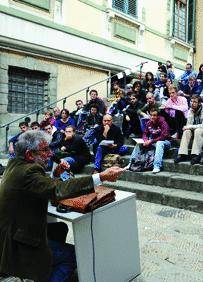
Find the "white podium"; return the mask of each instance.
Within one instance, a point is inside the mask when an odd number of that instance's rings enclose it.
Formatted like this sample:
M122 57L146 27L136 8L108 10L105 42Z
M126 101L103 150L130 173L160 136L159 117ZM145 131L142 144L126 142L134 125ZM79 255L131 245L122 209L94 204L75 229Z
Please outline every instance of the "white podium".
M67 221L72 222L76 254L79 282L95 282L95 276L96 278L96 282L125 282L129 281L140 274L140 261L137 224L136 203L136 195L128 192L116 191L116 201L97 209L91 213L83 214L75 212L64 213L58 213L55 207L49 206L47 215L56 217Z

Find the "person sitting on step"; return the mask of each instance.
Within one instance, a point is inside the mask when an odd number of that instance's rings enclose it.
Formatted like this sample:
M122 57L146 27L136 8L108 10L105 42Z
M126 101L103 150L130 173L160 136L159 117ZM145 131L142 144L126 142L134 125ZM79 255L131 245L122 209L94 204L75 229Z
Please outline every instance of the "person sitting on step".
M142 144L137 144L134 149L131 155L129 165L125 168L129 169L133 159L136 159L138 154L140 154L141 149L142 151L142 146L150 149L154 147L155 147L155 153L153 165L153 173L159 173L161 169L163 156L165 150L170 148L171 144L170 140L171 138L170 134L169 133L169 127L167 123L164 118L160 116L158 110L155 108L150 110L150 120L146 123L146 128L143 134L143 139L144 143Z
M127 147L123 146L124 140L124 138L120 128L113 124L112 120L112 116L108 114L107 114L103 116L103 118L102 125L98 126L99 127L94 128L94 137L96 141L93 147L94 152L95 156L94 169L93 173L100 172L101 170L101 163L105 155L110 154L123 154L127 152ZM103 145L102 146L101 141L106 141L108 142L110 140L114 142L113 144L107 144Z
M123 110L124 114L123 126L123 130L124 136L128 137L132 137L141 136L142 134L139 116L138 113L142 107L142 105L138 100L139 97L138 94L131 94L130 99L130 104L126 106L125 110Z
M21 132L9 139L9 149L8 147L9 155L9 159L15 157L15 149L16 143L17 143L20 136L20 135L30 129L29 128L29 127L27 122L20 122L19 125L20 131Z
M203 108L201 102L201 97L197 95L193 95L191 99L191 108L190 108L186 126L183 127L183 136L182 136L177 158L173 162L177 163L189 160L188 159L188 150L189 144L192 138L193 138L191 155L191 163L192 165L200 163L201 159L201 154L203 143Z
M175 86L171 85L170 87L169 85L169 95L170 97L166 102L160 109L162 109L160 114L164 117L169 126L172 132L173 129L174 138L179 139L182 137L183 130L183 126L187 123L186 122L188 111L188 106L186 98L181 96L178 96L177 89Z
M71 126L72 125L66 127L65 132L65 137L62 141L61 144L61 148L60 148L62 152L61 155L63 159L67 162L72 172L76 173L80 172L83 167L91 161L91 157L89 149L82 137L76 134L76 133L75 127Z

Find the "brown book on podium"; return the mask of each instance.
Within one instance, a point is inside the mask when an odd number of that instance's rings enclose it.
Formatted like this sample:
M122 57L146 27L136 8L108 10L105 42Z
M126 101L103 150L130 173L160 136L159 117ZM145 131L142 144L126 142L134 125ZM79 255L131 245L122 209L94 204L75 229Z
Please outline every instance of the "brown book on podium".
M114 201L115 199L115 193L114 189L111 189L104 186L97 186L94 193L92 193L85 195L73 198L65 199L59 201L59 204L64 207L66 207L71 210L83 213L86 213L96 209L109 203Z

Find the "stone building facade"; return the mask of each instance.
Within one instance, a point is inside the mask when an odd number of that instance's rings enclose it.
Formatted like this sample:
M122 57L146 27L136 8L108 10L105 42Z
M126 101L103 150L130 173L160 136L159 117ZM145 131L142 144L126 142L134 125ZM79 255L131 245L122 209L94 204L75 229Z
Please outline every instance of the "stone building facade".
M93 87L97 89L101 97L109 96L109 84L104 80L113 74L138 65L142 62L148 62L142 66L144 72L149 71L156 72L158 61L165 63L167 59L173 62L177 78L182 72L187 62L194 62L194 25L192 15L189 11L195 9L195 0L159 0L153 1L143 0L35 0L0 0L0 6L0 124L3 125L34 110L38 107L61 100L58 104L61 108L63 98L81 89L84 89L77 94L67 99L66 108L73 109L76 98L81 98L85 103L86 97L85 88L99 81L104 81ZM16 131L18 122L9 125L9 135L13 135ZM1 136L5 136L5 127L0 132ZM1 138L1 149L5 145ZM31 117L35 119L35 115Z

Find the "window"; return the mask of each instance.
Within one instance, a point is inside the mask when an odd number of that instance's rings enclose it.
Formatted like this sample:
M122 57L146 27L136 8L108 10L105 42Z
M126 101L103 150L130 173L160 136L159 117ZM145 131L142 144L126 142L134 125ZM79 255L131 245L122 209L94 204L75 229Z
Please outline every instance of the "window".
M181 40L190 42L194 41L194 11L195 9L194 0L175 0L174 5L174 20L173 35Z
M137 12L136 5L137 0L113 0L113 8L131 16L135 17L137 16Z
M180 1L182 0L175 0L175 4L174 19L174 36L184 41L186 41L186 21L187 9L186 0Z
M7 109L9 113L28 113L33 111L39 108L44 106L45 100L48 95L48 86L47 88L48 82L49 74L42 72L35 71L31 71L26 69L14 67L9 67L8 75L9 77L9 81L8 88L9 86L8 99L8 107Z

